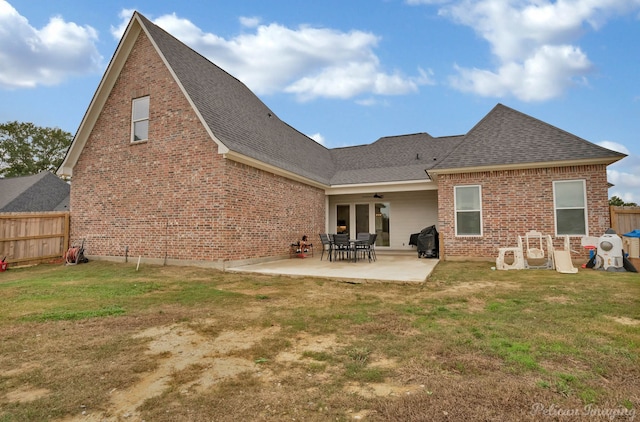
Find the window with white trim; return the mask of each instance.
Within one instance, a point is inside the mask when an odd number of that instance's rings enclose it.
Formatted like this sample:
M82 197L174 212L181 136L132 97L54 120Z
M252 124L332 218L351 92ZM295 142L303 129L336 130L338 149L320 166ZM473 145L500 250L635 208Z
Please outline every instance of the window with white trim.
M455 186L454 189L455 225L456 236L482 236L482 215L481 192L481 186L476 185L470 186Z
M584 180L571 180L567 181L553 181L554 202L556 233L557 236L568 235L578 235L583 236L587 235L587 218L586 185Z
M132 101L132 126L131 133L132 131L131 142L137 142L148 140L149 122L149 96L138 98Z

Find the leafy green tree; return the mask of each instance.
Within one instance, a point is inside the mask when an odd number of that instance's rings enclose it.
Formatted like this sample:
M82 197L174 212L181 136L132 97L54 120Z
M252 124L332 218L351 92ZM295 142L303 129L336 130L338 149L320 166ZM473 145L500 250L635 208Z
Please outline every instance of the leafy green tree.
M58 128L39 127L34 124L14 121L0 124L0 177L12 177L37 174L42 171L54 171L59 167L72 140L72 135Z
M612 206L637 206L637 204L632 202L628 203L624 202L622 199L617 196L613 196L609 201L609 205Z

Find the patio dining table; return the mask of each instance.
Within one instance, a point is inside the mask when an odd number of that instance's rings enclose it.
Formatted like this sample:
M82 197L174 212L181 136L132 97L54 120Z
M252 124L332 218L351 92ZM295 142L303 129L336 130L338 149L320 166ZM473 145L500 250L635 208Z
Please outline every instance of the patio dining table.
M358 239L349 239L349 243L350 247L349 248L351 253L353 253L353 262L357 262L357 248L358 244L366 244L368 240Z
M346 252L347 260L350 261L357 262L357 255L358 245L366 244L367 240L361 239L352 239L344 237L341 241L336 242L334 236L330 236L331 251L337 252ZM341 244L343 246L348 246L345 248L340 248ZM336 254L336 258L333 260L337 260L337 253ZM331 261L331 254L330 259Z

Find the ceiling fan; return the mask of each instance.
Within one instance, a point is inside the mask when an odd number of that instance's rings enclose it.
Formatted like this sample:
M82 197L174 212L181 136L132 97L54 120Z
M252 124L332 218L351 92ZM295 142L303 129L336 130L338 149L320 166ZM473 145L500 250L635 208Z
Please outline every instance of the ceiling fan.
M371 198L380 199L384 198L384 195L383 195L376 193L373 195L365 195L361 197L366 198Z

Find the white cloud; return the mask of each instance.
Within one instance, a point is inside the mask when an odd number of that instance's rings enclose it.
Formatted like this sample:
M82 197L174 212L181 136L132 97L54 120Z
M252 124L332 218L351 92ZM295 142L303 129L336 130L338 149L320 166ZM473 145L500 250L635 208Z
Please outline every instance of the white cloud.
M450 78L451 85L464 92L473 92L483 96L505 96L511 94L524 101L542 101L560 96L569 86L579 83L586 83L585 77L591 68L591 64L584 53L578 48L567 45L555 46L543 45L534 52L522 62L509 61L504 63L495 71L476 69L468 69L455 66L459 74Z
M398 95L417 91L419 85L430 83L429 79L424 72L417 78L405 77L397 73L393 74L385 74L378 71L377 59L367 62L337 63L337 65L324 67L321 71L316 74L303 77L285 88L285 92L296 93L300 99L305 100L321 97L328 97L345 99L354 97L363 93L369 93L381 95Z
M119 15L121 20L120 24L116 27L111 24L110 31L114 38L119 40L123 35L133 14L135 11L135 9L122 9Z
M630 203L632 202L640 205L640 177L637 172L636 174L626 171L621 171L614 168L609 168L607 171L608 181L614 185L609 192L609 197L618 196L626 202ZM639 170L637 166L635 170ZM614 164L612 167L617 165Z
M326 145L326 141L324 137L319 133L316 133L312 135L308 135L309 137L318 143L322 145Z
M363 98L355 101L356 104L369 107L370 106L375 106L380 105L385 106L389 106L389 102L385 100L381 100L375 97L366 97L368 98Z
M242 81L258 94L268 94L278 92L293 93L299 100L308 100L320 97L346 99L364 95L400 95L417 91L419 86L432 83L429 72L418 69L417 76L407 76L398 71L385 71L374 51L380 37L368 32L354 30L346 32L325 28L319 28L303 25L296 28L289 28L276 23L260 24L258 18L241 18L242 25L249 28L256 24L254 32L241 34L228 39L203 31L188 20L172 14L159 17L154 22Z
M33 28L26 18L22 16L6 0L0 0L0 88L10 89L35 87L39 85L56 85L73 75L80 75L100 71L102 59L96 46L98 35L95 29L89 26L80 26L71 22L67 22L60 16L51 17L48 24L41 29Z
M603 141L598 143L599 146L615 151L625 154L629 155L630 153L629 149L624 145L622 144L610 141Z
M239 20L242 26L250 28L253 28L258 27L261 21L262 20L258 17L240 17Z
M604 141L597 144L603 147L626 154L628 156L609 166L607 170L608 181L614 185L609 192L609 197L618 196L626 202L633 202L640 205L640 156L633 153L624 145L609 141Z
M440 6L439 14L465 26L473 28L477 34L488 42L497 64L495 69L481 69L456 66L457 74L449 79L455 88L485 96L500 97L511 95L525 101L541 101L557 97L576 84L583 84L593 67L585 52L575 44L588 28L597 30L614 15L629 13L640 7L640 0L457 0ZM407 4L438 4L432 0L407 0Z

